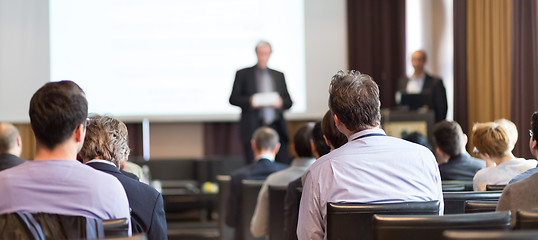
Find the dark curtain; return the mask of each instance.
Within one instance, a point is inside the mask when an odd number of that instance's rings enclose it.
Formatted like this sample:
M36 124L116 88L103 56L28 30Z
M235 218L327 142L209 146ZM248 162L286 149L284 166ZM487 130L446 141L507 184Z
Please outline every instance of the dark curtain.
M239 140L239 123L235 122L208 122L204 124L204 156L242 156L243 154L242 147Z
M397 89L398 79L405 76L405 1L399 0L348 0L348 27L349 69L358 70L373 77L379 86L380 90L380 99L383 108L389 108L395 105L394 95Z
M533 112L538 110L538 81L538 70L537 33L536 14L537 8L536 1L532 0L513 1L512 51L511 94L511 119L517 126L519 130L519 139L513 152L517 157L534 158L529 150L528 143L529 139L528 130L530 127L530 118Z
M467 74L467 0L455 0L453 3L453 13L454 35L454 120L460 124L464 132L468 134L470 133L470 127L468 124L468 119Z
M126 123L126 124L128 131L128 140L129 146L131 150L130 155L130 159L142 159L143 155L143 138L142 123Z

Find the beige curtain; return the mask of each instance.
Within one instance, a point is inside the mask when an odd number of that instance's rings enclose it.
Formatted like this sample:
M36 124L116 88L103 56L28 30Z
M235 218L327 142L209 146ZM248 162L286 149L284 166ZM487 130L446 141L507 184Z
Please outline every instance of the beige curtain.
M22 141L22 152L20 157L24 159L33 160L35 156L36 143L33 131L30 124L14 124L17 128L19 131Z
M512 0L469 0L467 3L467 33L468 101L468 110L469 129L476 122L492 121L499 118L503 118L510 119L510 90L511 68L511 54Z

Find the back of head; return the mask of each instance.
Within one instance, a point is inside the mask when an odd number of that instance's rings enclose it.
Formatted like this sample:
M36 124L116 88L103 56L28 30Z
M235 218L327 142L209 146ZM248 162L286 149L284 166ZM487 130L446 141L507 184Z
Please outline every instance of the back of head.
M463 141L463 132L460 125L456 122L443 120L444 121L439 122L434 125L432 134L435 146L445 153L451 157L454 157L461 154Z
M87 123L85 140L79 155L85 162L97 158L113 162L118 168L122 162L127 160L130 152L128 144L128 133L126 125L122 122L114 118L106 116L92 115Z
M295 151L296 152L298 157L309 157L309 158L313 157L312 149L311 146L312 136L312 132L314 125L314 123L305 123L299 128L295 134L293 139Z
M378 86L371 77L365 74L353 70L346 73L340 70L332 79L329 90L329 108L347 128L350 132L357 132L366 129L379 126L381 118L380 109L379 90Z
M5 122L1 123L0 124L0 154L8 153L12 151L11 150L17 146L17 139L20 135L18 129L13 125L9 123L3 123Z
M533 140L537 140L536 138L536 134L534 133L538 133L538 111L536 112L534 112L531 117L531 124L532 138Z
M312 140L318 156L322 156L330 152L330 148L327 144L323 136L322 127L322 123L323 122L320 121L316 122L312 130Z
M338 148L345 144L348 140L346 136L338 130L335 124L332 112L330 110L328 111L327 111L323 118L322 123L322 132L334 149Z
M431 148L426 137L424 135L417 131L415 131L408 134L401 139L403 139L407 141L415 143L423 146L431 150Z
M517 126L511 121L503 118L501 119L495 120L495 124L496 123L503 126L508 132L508 135L510 143L510 150L511 152L514 148L518 140L518 131Z
M279 136L277 132L271 128L267 127L260 127L254 132L252 140L255 142L255 146L259 151L264 150L272 150L276 148L276 147L279 142Z
M490 157L499 158L506 156L510 153L510 143L508 130L503 126L493 122L488 122L484 123L476 123L473 127L473 131L471 139L472 143L481 154L488 154Z
M71 81L62 81L58 82L49 82L39 89L33 96L30 103L29 116L30 114L31 125L38 143L46 148L51 149L62 143L71 136L78 126L85 123L88 112L88 104L83 91L77 84Z

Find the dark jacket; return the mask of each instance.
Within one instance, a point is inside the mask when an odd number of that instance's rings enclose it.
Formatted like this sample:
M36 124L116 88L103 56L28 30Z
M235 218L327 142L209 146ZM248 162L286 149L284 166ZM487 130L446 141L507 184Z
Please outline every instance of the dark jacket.
M429 96L428 105L429 109L433 110L435 115L435 123L446 119L448 107L447 103L446 90L443 83L442 79L433 76L426 73L421 93ZM403 94L406 93L407 84L410 78L406 78L402 78L399 82L398 91Z
M448 163L440 164L439 167L440 174L442 180L472 180L477 171L485 167L485 161L477 159L472 157L467 153L463 153L449 159Z
M16 166L23 163L25 160L22 159L14 155L6 153L2 154L0 154L0 171L3 170Z

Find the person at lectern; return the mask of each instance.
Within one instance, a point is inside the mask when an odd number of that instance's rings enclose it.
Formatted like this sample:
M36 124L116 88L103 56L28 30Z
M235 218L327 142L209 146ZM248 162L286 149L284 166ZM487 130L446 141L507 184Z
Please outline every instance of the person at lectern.
M288 136L286 122L283 115L283 111L291 108L293 103L287 89L284 73L268 68L267 64L272 51L271 44L265 41L259 41L255 48L257 59L257 64L251 67L242 69L236 72L235 78L231 95L229 100L230 104L240 107L242 111L240 121L240 140L243 146L245 160L247 164L253 162L254 158L250 142L253 132L258 128L262 126L267 126L272 128L279 134L281 147L276 157L276 161L289 164L290 160L288 149Z
M412 65L414 69L414 73L409 77L404 77L399 80L398 89L396 96L396 102L401 105L410 105L411 110L414 106L412 105L424 103L428 108L434 112L435 122L438 122L446 119L447 109L447 100L445 87L441 78L431 75L425 71L424 67L427 60L427 56L425 52L421 50L419 50L412 53L411 58Z

